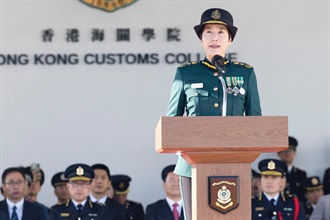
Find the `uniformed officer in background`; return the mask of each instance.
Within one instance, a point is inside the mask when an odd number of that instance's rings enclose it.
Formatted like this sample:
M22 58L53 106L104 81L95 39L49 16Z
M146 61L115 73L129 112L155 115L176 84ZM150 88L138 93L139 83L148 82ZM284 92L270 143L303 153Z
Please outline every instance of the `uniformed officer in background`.
M324 171L323 180L324 193L325 195L330 194L330 167L328 168Z
M67 181L65 177L65 173L63 172L57 172L52 178L51 183L54 188L54 193L56 196L58 200L57 203L58 204L66 203L67 201L70 197L70 195L66 185Z
M290 190L289 191L297 196L299 200L303 202L303 204L306 203L306 199L304 193L305 187L304 187L307 177L306 171L300 169L294 166L293 164L296 154L296 148L297 150L298 143L297 139L291 136L289 136L289 145L288 149L284 151L278 152L278 155L281 160L287 164L288 168L288 172L286 176L287 180L287 190Z
M127 211L124 206L118 203L113 199L108 197L107 192L108 187L112 187L111 182L110 170L109 169L106 165L102 164L95 164L91 166L95 173L94 177L92 181L92 185L90 197L91 201L103 204L106 206L109 217L107 220L124 220L126 219Z
M253 67L243 62L230 61L225 58L227 48L232 44L238 29L234 24L232 15L226 10L219 8L212 8L207 10L202 14L200 24L193 27L206 54L204 60L188 63L178 67L173 83L168 107L167 116L181 116L185 114L189 116L261 116L261 110L256 77ZM191 167L180 155L174 172L180 176L182 194L183 196L185 215L186 219L191 219Z
M123 205L128 209L128 214L127 219L130 220L144 220L145 216L144 210L142 205L141 204L127 199L127 198L129 191L129 184L131 180L130 176L124 175L112 175L111 178L112 184L114 191L114 200Z
M74 220L102 220L106 220L108 216L105 215L104 206L92 202L88 197L91 189L91 182L94 177L94 173L93 169L89 166L85 164L74 164L65 169L65 177L68 181L67 185L71 198L65 204L56 205L51 208L50 220L69 219Z
M259 162L258 167L260 171L261 177L260 184L261 182L262 193L254 198L252 200L252 220L305 220L306 218L304 208L301 202L293 195L289 195L285 193L281 192L283 183L282 179L283 179L287 172L287 168L286 164L282 161L274 159L266 159Z
M306 218L309 219L320 197L324 195L322 182L321 184L319 177L315 176L308 178L307 179L305 186L305 194L307 201L305 204L305 206Z
M252 173L251 186L251 192L252 198L258 195L261 191L260 181L261 177L260 173L252 169Z

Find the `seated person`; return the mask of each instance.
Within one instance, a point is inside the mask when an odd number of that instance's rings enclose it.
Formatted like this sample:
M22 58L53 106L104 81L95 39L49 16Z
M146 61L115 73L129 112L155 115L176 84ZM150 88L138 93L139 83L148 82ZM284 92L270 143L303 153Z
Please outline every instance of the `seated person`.
M180 189L179 179L178 175L173 173L174 169L175 169L175 165L169 165L163 169L161 175L163 182L163 187L165 194L165 199L158 200L158 201L147 206L146 211L146 220L182 220L184 219Z

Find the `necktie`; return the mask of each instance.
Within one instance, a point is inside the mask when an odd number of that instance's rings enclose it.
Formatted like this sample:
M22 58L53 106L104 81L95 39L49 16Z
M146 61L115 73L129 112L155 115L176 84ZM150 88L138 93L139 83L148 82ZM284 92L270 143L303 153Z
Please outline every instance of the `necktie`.
M80 203L79 205L78 203L77 208L78 215L80 215L83 207Z
M270 201L273 208L274 206L275 208L275 199L272 198Z
M174 203L173 206L173 211L172 209L174 220L179 220L179 213L177 209L178 204L176 203Z
M15 206L14 205L11 217L11 220L18 220L18 216L16 212L17 207Z

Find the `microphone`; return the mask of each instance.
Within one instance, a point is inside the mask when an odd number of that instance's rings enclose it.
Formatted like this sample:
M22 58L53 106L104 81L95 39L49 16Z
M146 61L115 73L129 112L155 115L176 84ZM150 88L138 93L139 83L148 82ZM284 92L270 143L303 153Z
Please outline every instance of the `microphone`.
M213 64L216 68L217 71L221 76L224 72L225 74L226 68L224 63L225 61L224 57L223 57L219 55L215 55L212 59L212 66Z

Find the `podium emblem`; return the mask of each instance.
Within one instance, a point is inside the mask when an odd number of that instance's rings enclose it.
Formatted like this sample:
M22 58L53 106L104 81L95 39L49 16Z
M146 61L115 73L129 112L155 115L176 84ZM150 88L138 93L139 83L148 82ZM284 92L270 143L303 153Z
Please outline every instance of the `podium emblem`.
M88 5L94 8L97 8L107 12L112 12L116 10L127 6L137 1L138 0L79 0L79 1Z
M237 176L209 176L208 178L209 186L208 190L209 194L209 206L214 209L224 214L238 207L239 203L239 177Z

